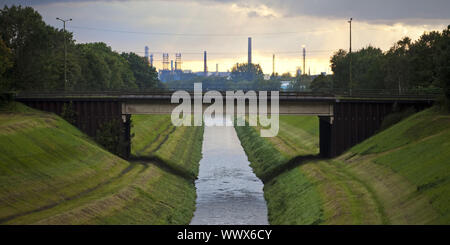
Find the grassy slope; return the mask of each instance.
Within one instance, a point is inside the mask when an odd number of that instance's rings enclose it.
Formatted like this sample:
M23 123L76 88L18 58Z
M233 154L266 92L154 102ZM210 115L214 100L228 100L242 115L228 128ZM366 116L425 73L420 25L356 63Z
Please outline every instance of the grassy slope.
M0 112L0 223L13 224L30 224L34 223L51 224L187 224L191 219L195 205L195 191L192 181L172 174L150 163L130 163L105 151L74 127L55 115L33 110L18 103Z
M243 145L255 174L261 179L266 179L273 171L284 166L293 158L300 155L309 155L318 153L318 131L314 126L319 124L317 117L306 117L284 116L280 116L280 129L277 137L267 138L261 138L259 128L256 130L249 126L235 127L242 145Z
M368 183L372 184L378 195L385 205L386 212L394 223L425 223L450 224L450 115L444 115L433 108L414 115L384 131L353 148L339 160L350 163L348 169L356 173L360 173L361 178ZM398 176L401 180L402 185L394 180L394 188L390 188L389 184L390 177L381 182L374 181L374 176L368 174L372 165L383 171L388 171L393 176ZM363 162L357 165L356 162Z
M201 159L201 148L203 137L203 127L188 127L184 126L178 127L173 126L171 122L170 115L133 115L132 119L133 123L132 133L135 135L132 141L132 154L137 157L153 157L163 161L172 168L185 173L194 179L198 174L199 166L198 164Z
M273 224L438 224L449 224L449 198L450 150L449 143L450 116L440 114L432 110L427 110L411 117L367 140L336 159L328 160L310 160L291 170L285 172L265 184L265 197L268 203L269 213L269 221ZM261 177L270 173L270 165L283 164L287 162L276 162L276 158L286 158L286 145L272 143L280 139L260 139L254 129L246 127L241 128L237 127L238 134L257 175ZM303 128L306 124L295 124L295 119L283 117L278 138L284 138L284 134L291 133L293 129L284 125L290 122L293 127ZM256 158L261 148L271 152L270 158ZM318 133L318 125L313 129L307 123L304 131L314 135ZM300 141L309 140L308 137L302 138L296 137ZM299 155L306 153L303 151L298 151Z

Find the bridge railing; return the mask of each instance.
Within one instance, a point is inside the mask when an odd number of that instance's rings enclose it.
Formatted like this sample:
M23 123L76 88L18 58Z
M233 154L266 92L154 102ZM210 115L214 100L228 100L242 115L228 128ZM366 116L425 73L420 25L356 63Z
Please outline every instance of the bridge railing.
M333 97L356 98L416 98L435 99L442 93L442 89L407 89L399 91L394 89L381 89L377 90L371 89L360 89L356 90L342 89L304 90L294 90L288 89L279 91L280 96L287 97ZM33 91L7 92L17 98L35 97L39 97L43 98L50 97L66 98L77 97L93 97L100 98L121 97L125 96L141 95L170 97L172 93L180 89L154 89L150 90L121 90L99 91ZM193 93L193 88L184 90ZM203 90L204 94L209 90ZM220 91L224 94L225 94L225 91Z
M327 94L331 94L337 97L341 97L370 98L435 98L442 94L442 89L438 88L434 88L432 89L407 89L399 91L398 89L356 89L352 90L346 89L331 89L313 90L315 91L307 90L302 90L305 92L307 91L312 94L322 93ZM287 91L292 91L290 90L284 90Z

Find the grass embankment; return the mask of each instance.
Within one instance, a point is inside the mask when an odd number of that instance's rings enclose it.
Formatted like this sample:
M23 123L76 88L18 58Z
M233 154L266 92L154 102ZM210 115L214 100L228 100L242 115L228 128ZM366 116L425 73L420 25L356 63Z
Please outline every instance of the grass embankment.
M450 224L450 115L439 113L433 108L416 114L385 130L354 147L345 154L334 159L307 159L297 163L297 167L289 169L266 182L264 189L269 211L269 221L273 224ZM275 138L285 138L285 130L290 132L294 129L285 126L287 122L297 120L287 117L281 117L280 135L273 139L263 139L250 127L236 127L239 136L258 177L270 176L270 164L278 164L280 170L288 163L286 155L286 143ZM318 135L318 123L312 130L307 123L303 131L313 135ZM257 156L261 148L271 152L270 158L261 158ZM306 124L290 124L294 127L302 129ZM276 162L276 158L284 158L282 162ZM299 156L306 153L298 151ZM306 141L301 137L296 140ZM282 142L278 145L273 142Z
M187 224L191 220L195 205L195 191L191 180L176 175L151 163L130 163L106 151L74 127L56 115L30 109L20 104L13 104L0 112L0 223L7 224L175 224Z
M199 169L199 162L202 156L201 153L204 127L189 127L185 126L175 127L171 122L170 115L133 115L132 118L133 125L132 132L135 135L132 140L132 155L139 159L144 158L154 159L165 163L168 167L181 174L194 179L197 177Z
M235 127L239 138L247 154L251 166L258 177L264 181L268 180L283 170L298 156L310 156L318 153L318 130L315 125L318 125L318 117L310 117L280 116L280 129L277 137L265 138L260 137L260 127L253 128L247 125L243 126Z

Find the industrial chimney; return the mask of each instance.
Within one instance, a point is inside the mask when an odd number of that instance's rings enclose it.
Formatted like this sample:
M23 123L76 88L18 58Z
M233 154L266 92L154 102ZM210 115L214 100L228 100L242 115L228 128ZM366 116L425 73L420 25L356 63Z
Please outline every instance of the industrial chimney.
M303 51L303 74L306 75L306 54L305 45L302 45Z
M204 51L204 74L206 77L208 72L207 65L207 51Z
M181 59L181 53L176 53L175 68L176 71L180 71L181 69L181 62L182 64Z
M248 64L251 64L252 62L252 41L251 37L248 37Z
M163 70L168 70L169 60L169 54L167 53L163 53Z
M145 46L145 58L148 63L149 60L149 50L148 46Z

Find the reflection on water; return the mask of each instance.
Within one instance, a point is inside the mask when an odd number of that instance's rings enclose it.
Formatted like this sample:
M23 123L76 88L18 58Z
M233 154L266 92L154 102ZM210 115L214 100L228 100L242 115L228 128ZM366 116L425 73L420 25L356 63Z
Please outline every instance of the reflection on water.
M197 190L196 210L192 219L191 224L258 224L263 225L268 224L267 209L262 190L263 184L253 173L246 156L234 129L232 126L207 126L205 129L202 153L203 157L200 163L200 167L199 176L195 183ZM229 119L227 124L230 124Z

